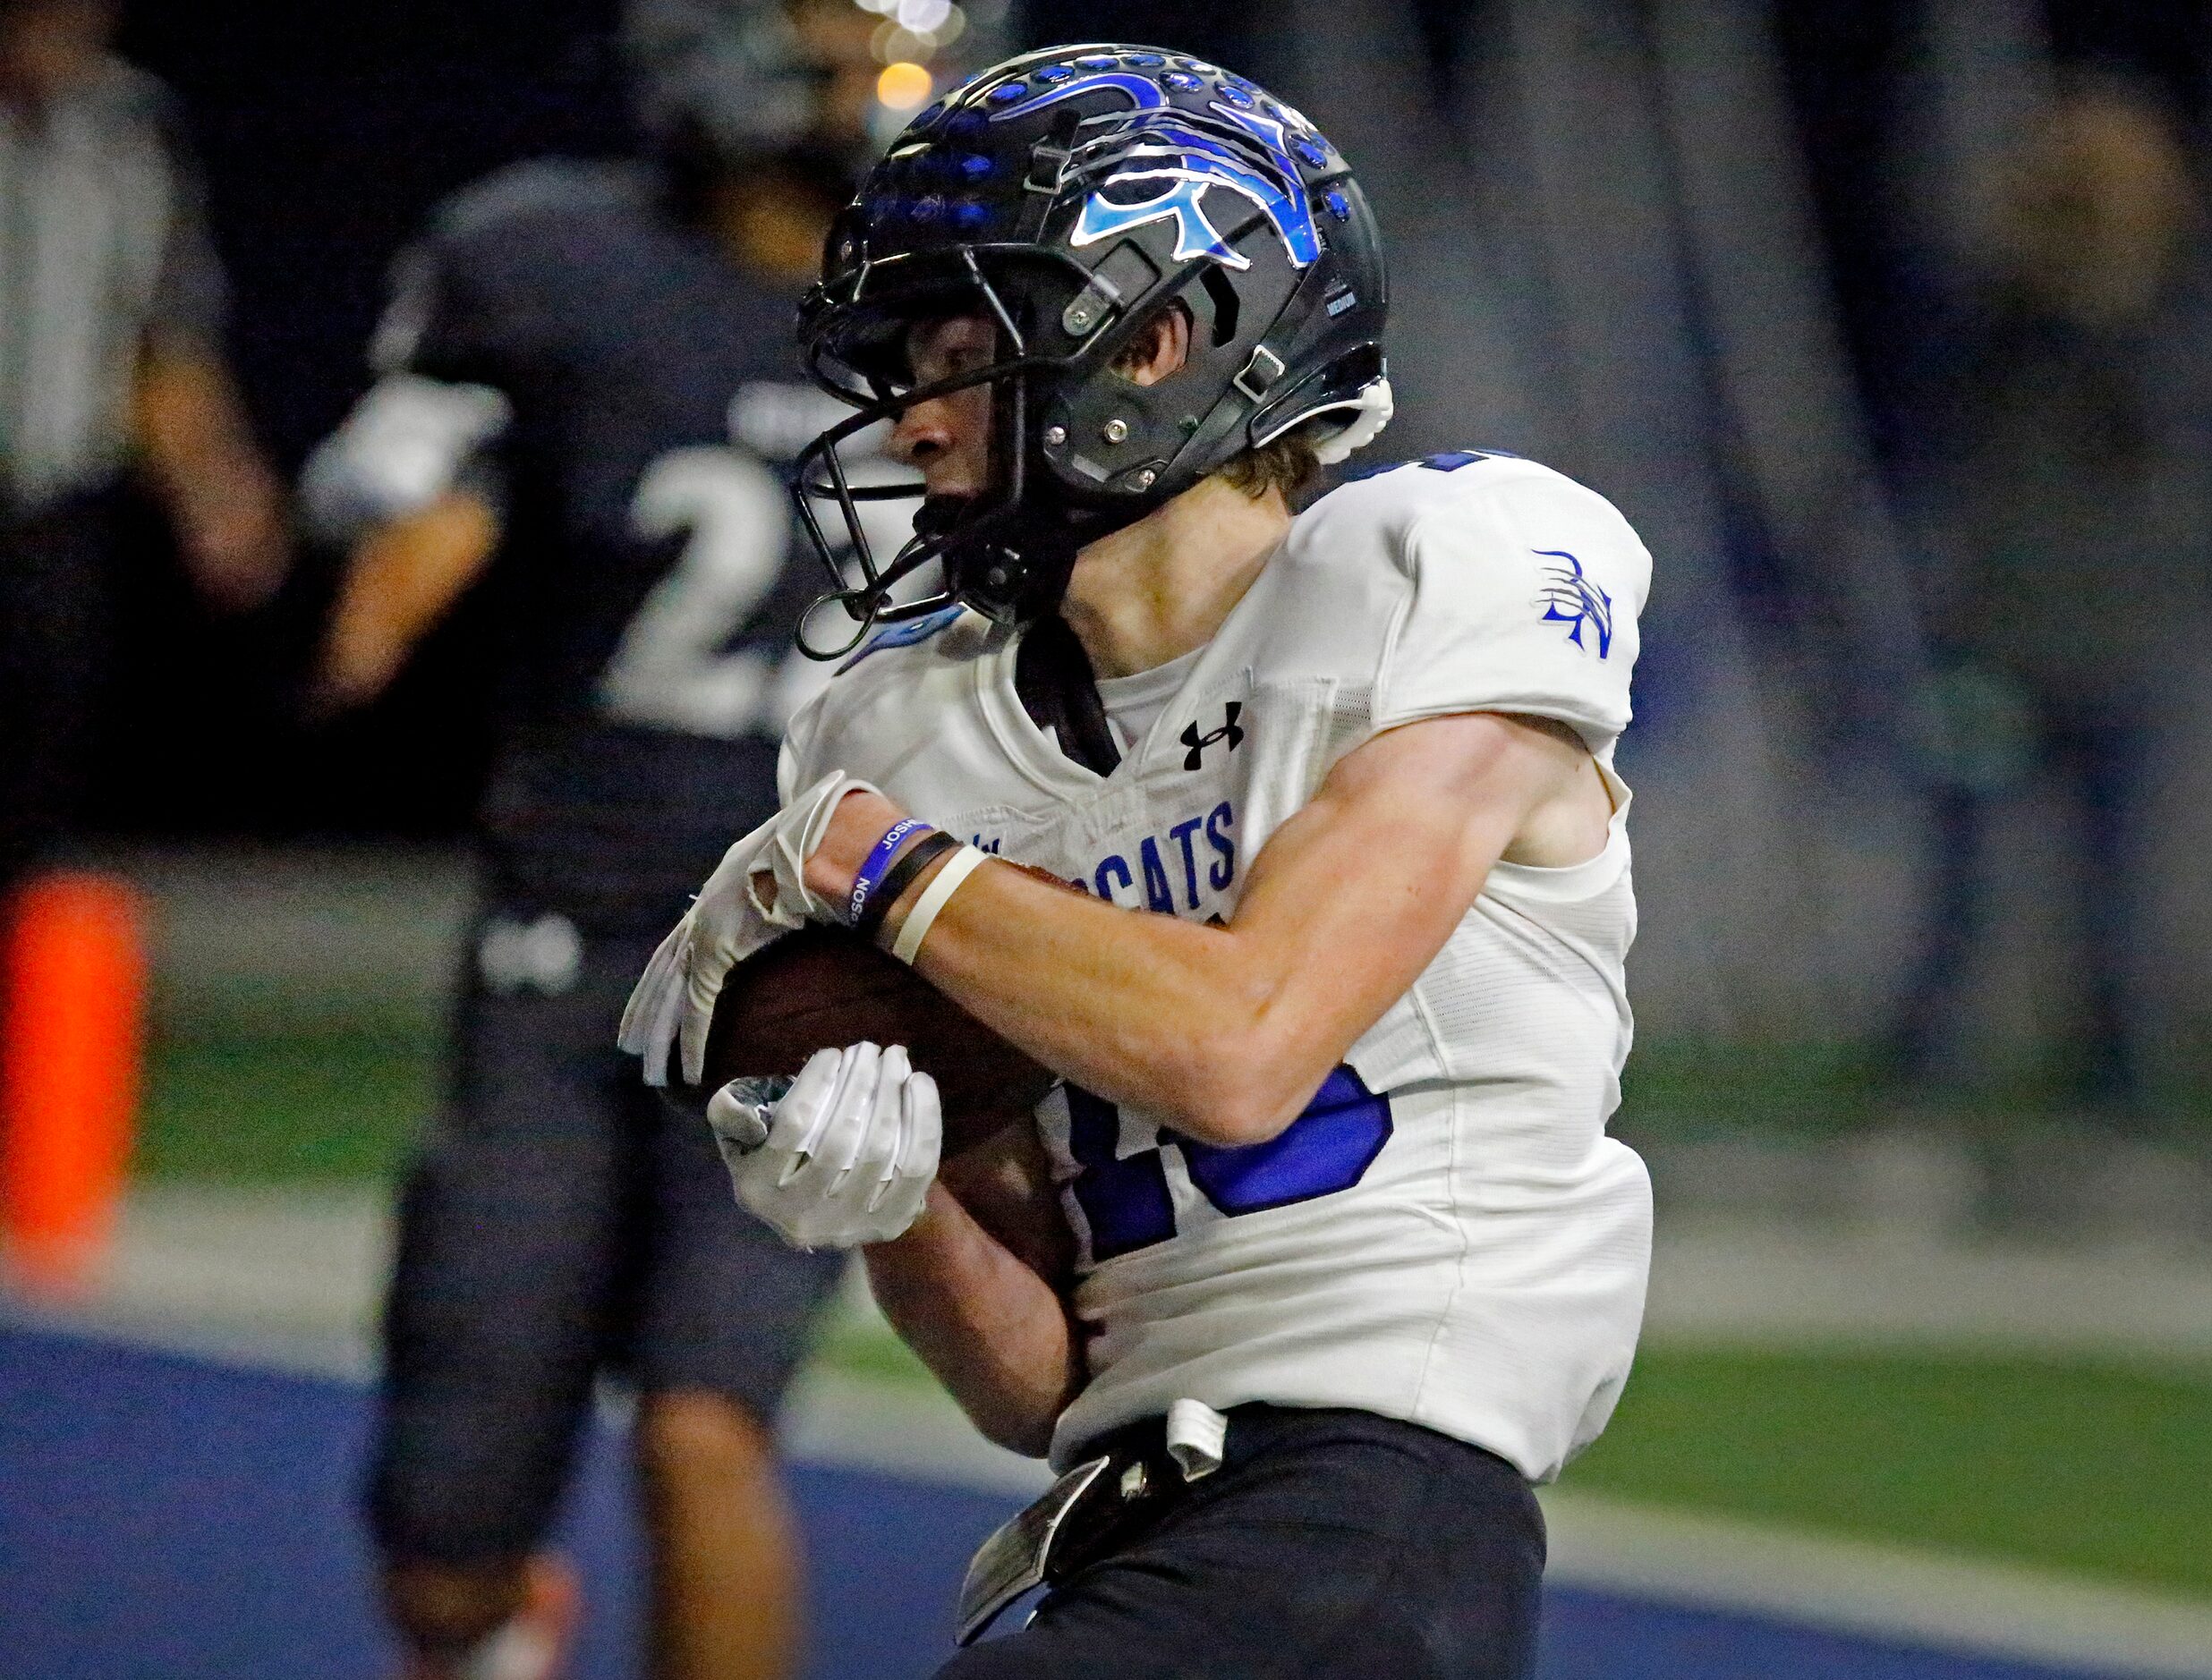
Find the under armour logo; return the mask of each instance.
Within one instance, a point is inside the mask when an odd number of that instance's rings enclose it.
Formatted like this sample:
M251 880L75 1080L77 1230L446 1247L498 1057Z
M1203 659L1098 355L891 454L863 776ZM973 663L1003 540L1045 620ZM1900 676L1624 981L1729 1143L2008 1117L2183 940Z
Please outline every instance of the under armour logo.
M1545 569L1547 582L1534 604L1544 607L1544 621L1569 624L1568 641L1580 648L1592 647L1583 637L1586 625L1595 632L1595 651L1601 661L1608 658L1612 633L1612 600L1604 590L1585 576L1579 558L1565 551L1533 551L1543 557L1566 563Z
M1241 744L1246 734L1238 722L1242 708L1241 701L1230 700L1226 703L1225 722L1221 728L1201 736L1195 721L1186 725L1178 738L1188 750L1184 759L1184 768L1188 771L1197 771L1202 766L1204 749L1219 742L1225 742L1231 753Z

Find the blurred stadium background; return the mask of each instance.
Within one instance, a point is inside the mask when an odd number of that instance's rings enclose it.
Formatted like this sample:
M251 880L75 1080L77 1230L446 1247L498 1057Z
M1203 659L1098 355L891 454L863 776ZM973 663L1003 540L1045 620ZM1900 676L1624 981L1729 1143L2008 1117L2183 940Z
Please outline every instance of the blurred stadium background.
M1238 65L1302 105L1362 171L1395 264L1395 454L1478 445L1534 454L1602 487L1644 531L1660 564L1624 771L1638 787L1643 929L1631 972L1641 1029L1617 1126L1653 1163L1662 1227L1646 1349L1613 1429L1556 1490L1548 1678L2212 1675L2212 882L2200 837L2212 816L2212 293L2206 171L2212 18L2200 5L2075 0L1275 0L1033 5L1008 20L1018 39L1142 38ZM292 702L337 561L311 549L268 606L219 618L189 590L157 512L133 505L117 595L123 656L98 709L92 860L143 890L152 936L151 1023L128 1194L104 1272L74 1300L19 1294L0 1323L0 1674L36 1676L372 1675L380 1655L348 1506L392 1173L435 1099L442 1015L472 889L460 844L486 741L467 606L367 716L311 730ZM247 407L277 466L294 469L356 396L389 256L437 198L506 159L625 144L611 0L269 10L173 0L126 7L123 49L178 92L204 164ZM980 1447L856 1295L828 1336L789 1413L815 1561L821 1676L928 1672L962 1560L1034 1472ZM584 1674L626 1675L627 1533L605 1452L569 1517L597 1610Z

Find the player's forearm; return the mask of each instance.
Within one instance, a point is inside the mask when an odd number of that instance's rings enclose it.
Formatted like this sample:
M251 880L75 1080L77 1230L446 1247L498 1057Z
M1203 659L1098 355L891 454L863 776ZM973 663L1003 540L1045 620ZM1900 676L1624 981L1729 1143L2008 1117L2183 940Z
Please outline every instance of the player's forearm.
M1075 898L1007 870L983 869L969 878L934 921L916 968L982 1021L1055 1071L1112 1100L1141 1107L1205 1141L1253 1142L1289 1122L1334 1064L1326 1044L1310 1038L1303 1047L1283 1027L1301 1013L1301 987L1274 951L1248 936Z
M481 496L452 491L414 513L372 530L355 548L333 610L315 678L315 704L323 710L338 710L370 700L390 683L421 639L480 574L498 543L498 516Z
M171 344L150 346L142 356L133 396L136 439L157 486L170 493L198 481L231 474L251 475L263 493L274 496L275 485L252 441L238 396L223 365L212 352Z
M1048 1448L1054 1422L1083 1381L1080 1353L1063 1301L1055 1288L989 1235L942 1184L932 1186L924 1211L902 1237L863 1250L874 1296L899 1334L938 1377L983 1436L1013 1451L1041 1457Z
M1478 888L1494 853L1466 856L1449 879L1420 882L1410 891L1374 870L1371 832L1347 830L1319 801L1280 828L1255 862L1233 923L1216 928L1121 909L1055 890L1008 869L982 869L950 899L931 929L916 967L989 1026L1054 1070L1111 1100L1142 1107L1203 1141L1235 1147L1269 1140L1295 1119L1359 1035L1425 966ZM1457 836L1421 833L1422 815L1408 811L1395 827L1398 840L1450 858Z
M1263 1141L1297 1116L1365 1022L1340 995L1347 962L1330 964L1304 958L1334 940L1330 923L1358 909L1314 900L1286 915L1249 902L1231 929L1127 911L1055 887L1012 869L988 866L971 876L934 921L917 967L982 1021L1056 1071L1109 1099L1142 1107L1203 1141L1232 1145ZM807 869L815 889L842 898L858 862L896 809L874 795L850 795ZM889 912L881 937L889 943L935 873L934 868L915 879ZM1269 853L1297 850L1296 836L1279 836ZM1265 857L1253 875L1256 888L1269 872Z
M147 474L169 509L183 560L203 590L223 606L243 608L259 604L276 590L289 563L283 493L254 441L242 404L225 365L212 349L182 340L149 344L140 360L132 407L135 439Z

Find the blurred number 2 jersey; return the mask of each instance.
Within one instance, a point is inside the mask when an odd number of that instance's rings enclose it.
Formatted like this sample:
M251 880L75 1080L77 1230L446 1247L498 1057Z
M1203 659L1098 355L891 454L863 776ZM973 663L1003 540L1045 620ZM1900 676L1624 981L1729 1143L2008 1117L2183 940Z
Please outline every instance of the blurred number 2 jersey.
M1387 728L1474 710L1538 715L1575 727L1595 755L1617 808L1602 853L1569 869L1496 864L1474 905L1429 967L1358 1040L1298 1120L1269 1143L1228 1150L1181 1137L1147 1115L1063 1086L1038 1115L1079 1252L1074 1306L1088 1334L1089 1382L1058 1422L1052 1457L1063 1465L1108 1430L1166 1411L1175 1399L1349 1407L1420 1423L1487 1448L1544 1481L1602 1430L1627 1373L1640 1322L1650 1245L1649 1184L1637 1155L1605 1133L1632 1031L1622 966L1636 926L1627 832L1628 791L1612 771L1651 563L1633 531L1604 499L1544 467L1470 452L1400 467L1336 489L1304 513L1147 731L1106 777L1075 764L1032 721L1013 685L1017 641L972 615L887 631L793 722L784 771L787 787L842 766L957 834L1133 909L1230 921L1255 856L1345 754Z
M500 742L483 820L504 886L599 921L659 929L729 843L773 809L775 745L792 710L824 680L824 668L793 653L792 631L821 578L797 542L780 469L842 409L804 382L792 347L793 293L738 269L712 235L674 214L657 174L642 165L546 162L507 169L456 195L407 259L376 350L382 367L479 395L501 417L485 427L506 536L493 575Z

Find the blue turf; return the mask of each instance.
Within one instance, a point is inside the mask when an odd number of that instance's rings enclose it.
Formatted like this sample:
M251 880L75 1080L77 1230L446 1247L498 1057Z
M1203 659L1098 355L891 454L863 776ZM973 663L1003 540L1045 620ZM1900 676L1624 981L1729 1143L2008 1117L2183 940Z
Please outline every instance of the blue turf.
M17 1680L383 1680L390 1660L365 1595L365 1554L351 1506L366 1412L362 1391L334 1381L244 1370L46 1331L0 1328L0 1677ZM890 1680L926 1675L948 1648L950 1597L970 1550L1008 1509L1006 1500L893 1476L803 1466L793 1473L812 1562L815 1680ZM1737 1615L1664 1606L1570 1588L1549 1593L1542 1680L2092 1680L2056 1669L1898 1646ZM616 1441L596 1430L562 1525L594 1613L576 1680L631 1680L635 1541Z

